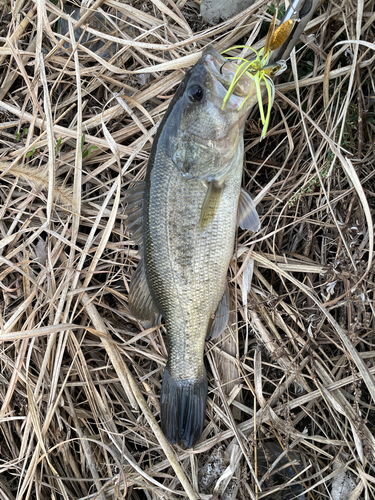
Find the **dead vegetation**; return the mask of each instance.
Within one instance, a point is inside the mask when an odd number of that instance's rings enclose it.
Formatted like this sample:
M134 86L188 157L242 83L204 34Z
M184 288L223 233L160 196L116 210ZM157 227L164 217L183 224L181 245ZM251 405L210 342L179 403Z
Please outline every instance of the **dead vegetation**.
M205 432L193 452L167 443L159 428L159 396L166 351L163 326L146 330L126 310L129 282L138 260L137 251L126 230L124 191L144 175L153 135L186 68L196 62L203 47L212 43L219 51L239 43L261 46L270 16L264 0L214 28L201 23L198 2L181 0L97 1L85 6L69 21L67 2L4 0L0 4L0 327L0 500L60 498L145 499L189 497L207 499L220 494L222 499L273 498L328 498L345 483L354 498L374 499L375 415L375 335L373 242L375 122L374 47L374 0L324 2L307 28L316 38L298 51L279 81L267 139L259 143L261 126L256 108L252 114L245 135L244 185L262 205L262 230L255 235L240 231L229 272L233 310L230 325L220 340L206 344L209 387ZM242 272L249 257L255 260L252 287L248 295Z

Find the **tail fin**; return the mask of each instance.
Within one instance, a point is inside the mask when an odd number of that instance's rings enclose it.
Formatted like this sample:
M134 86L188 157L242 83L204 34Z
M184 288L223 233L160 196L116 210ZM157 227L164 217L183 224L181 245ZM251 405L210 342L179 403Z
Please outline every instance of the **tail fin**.
M182 440L186 447L191 448L195 445L201 435L203 430L207 395L207 379L206 372L201 379L189 379L185 380L172 378L167 367L165 368L162 385L160 406L161 404L161 424L163 432L171 444L177 443Z

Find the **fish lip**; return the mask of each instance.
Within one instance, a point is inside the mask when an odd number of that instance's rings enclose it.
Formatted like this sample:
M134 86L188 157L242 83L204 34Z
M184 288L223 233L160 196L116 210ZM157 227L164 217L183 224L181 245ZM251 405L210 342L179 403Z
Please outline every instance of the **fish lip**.
M213 47L209 46L203 51L202 60L203 64L206 66L208 73L210 73L215 81L215 84L222 86L221 90L225 90L225 94L230 86L238 68L234 63L227 59L214 49ZM241 102L251 94L256 91L254 81L250 76L245 74L241 78L237 84L232 95L233 99L239 102L233 105L235 108L241 103L237 100L241 99Z
M209 46L203 52L201 60L210 78L212 87L215 89L215 93L221 101L221 108L225 96L238 68L230 61L216 51L213 47ZM244 75L237 84L225 107L221 109L223 113L235 111L241 115L247 115L250 110L257 101L256 90L253 79L247 75ZM244 104L245 99L246 103Z
M230 62L212 47L208 45L203 52L202 58L206 66L210 72L214 74L216 79L221 83L226 90L228 90L231 80L234 76L236 69L232 63L233 69L228 73L224 76L221 72L222 66Z

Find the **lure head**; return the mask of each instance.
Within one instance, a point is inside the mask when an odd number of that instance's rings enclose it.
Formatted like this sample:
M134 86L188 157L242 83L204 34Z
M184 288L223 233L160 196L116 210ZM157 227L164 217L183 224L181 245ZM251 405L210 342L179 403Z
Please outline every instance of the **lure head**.
M287 66L286 61L282 60L266 65L261 69L264 73L264 74L271 78L275 77L279 75L284 72L287 68Z

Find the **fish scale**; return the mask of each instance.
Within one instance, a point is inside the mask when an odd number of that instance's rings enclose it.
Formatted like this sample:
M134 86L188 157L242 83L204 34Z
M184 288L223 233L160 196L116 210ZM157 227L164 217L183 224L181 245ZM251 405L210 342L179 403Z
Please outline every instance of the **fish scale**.
M227 179L223 194L223 200L212 224L203 230L199 226L200 212L207 188L200 180L185 180L164 152L160 151L150 179L150 192L157 191L158 195L152 199L146 222L146 238L152 241L158 241L158 252L146 252L146 266L153 270L148 275L166 322L169 341L169 364L171 376L177 378L198 378L203 376L203 354L205 335L210 317L214 314L218 303L222 296L229 262L232 254L236 223L236 215L242 171L242 161L238 168L235 164L231 177ZM176 232L176 226L182 230ZM166 184L165 177L170 180Z

